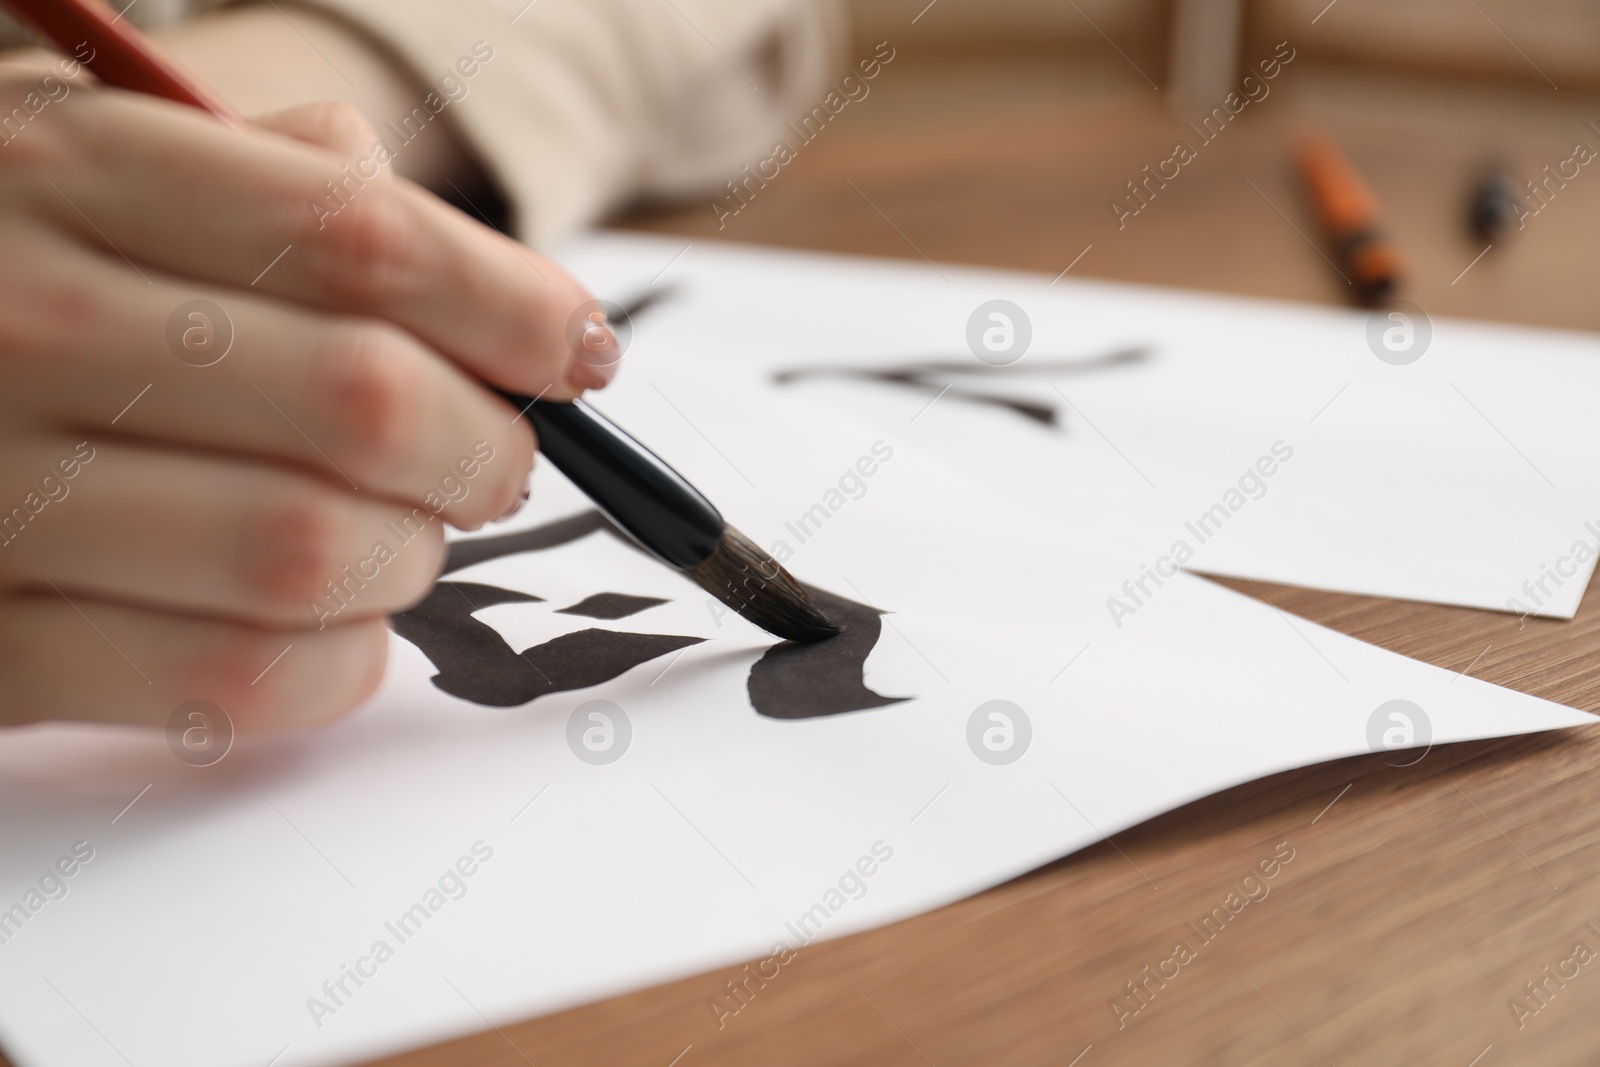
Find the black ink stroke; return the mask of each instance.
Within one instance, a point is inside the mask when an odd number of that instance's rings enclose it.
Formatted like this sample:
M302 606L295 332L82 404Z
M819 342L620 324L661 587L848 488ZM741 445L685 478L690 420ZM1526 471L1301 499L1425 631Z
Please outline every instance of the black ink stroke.
M446 693L481 705L499 707L522 705L548 694L598 685L661 655L701 642L701 638L592 629L569 633L517 653L493 628L473 617L472 612L498 603L539 602L542 598L483 584L440 581L422 603L390 620L395 632L419 647L438 669L432 683Z
M434 685L448 694L483 706L502 707L526 704L550 694L598 685L655 658L703 642L704 638L592 628L563 635L520 651L512 649L494 628L472 616L475 611L499 604L544 602L544 598L483 583L441 579L421 604L390 619L396 634L416 645L435 666ZM842 635L810 645L780 644L770 647L753 667L746 685L753 708L766 717L785 719L819 717L885 706L910 698L884 697L864 685L864 662L881 635L880 611L807 585L822 610L845 625ZM597 533L612 536L636 551L637 546L597 511L587 511L528 530L498 536L459 541L450 546L442 576L493 559L556 548ZM666 602L657 598L601 591L560 612L597 618L620 619Z
M592 595L573 605L556 610L557 614L574 615L610 621L614 621L631 616L649 608L669 602L665 599L610 592L603 592Z
M597 531L609 533L631 547L634 542L611 524L599 511L585 511L532 529L502 535L454 542L448 547L446 563L440 574L446 575L478 563L524 552L541 551L565 545Z
M764 716L783 719L800 719L826 716L892 705L910 698L882 696L864 685L864 663L881 635L881 611L810 586L805 586L821 610L844 629L842 634L826 640L807 644L784 642L769 648L750 671L746 687L753 707Z
M959 400L1002 408L1031 421L1053 427L1058 425L1060 414L1055 406L959 387L954 379L961 376L977 376L987 378L1057 376L1079 375L1143 363L1151 356L1150 350L1140 347L1128 347L1090 358L1046 360L1029 360L1005 366L996 366L969 359L960 361L934 360L892 365L877 368L855 364L794 368L775 373L772 380L777 384L788 384L808 378L830 377L871 381L908 388L934 396L943 395Z
M649 288L637 294L628 301L620 305L624 317L630 321L659 304L675 298L679 295L679 287L673 282L659 288Z

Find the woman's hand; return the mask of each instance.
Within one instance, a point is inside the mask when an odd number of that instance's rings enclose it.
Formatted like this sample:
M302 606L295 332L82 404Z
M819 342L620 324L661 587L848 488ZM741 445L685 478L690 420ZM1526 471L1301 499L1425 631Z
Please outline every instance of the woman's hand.
M59 718L162 724L189 699L217 703L242 731L321 722L353 707L376 687L387 651L384 616L425 596L441 563L445 522L471 529L506 514L523 496L535 445L527 420L477 382L556 399L605 385L617 367L615 341L574 345L570 335L591 297L546 259L484 228L406 181L356 172L378 137L343 104L295 110L241 133L198 111L68 79L52 59L48 85L36 61L0 65L0 280L0 706L0 724Z

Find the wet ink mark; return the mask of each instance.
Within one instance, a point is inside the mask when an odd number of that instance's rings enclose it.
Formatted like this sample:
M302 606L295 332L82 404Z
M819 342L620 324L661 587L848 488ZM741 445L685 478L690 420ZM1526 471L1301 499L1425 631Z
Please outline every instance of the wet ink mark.
M556 613L581 616L610 621L618 620L638 613L649 608L669 602L665 599L610 592L592 594L578 603L565 608L557 609Z
M910 698L883 696L864 686L864 663L881 635L880 611L809 585L805 587L823 613L841 625L844 632L833 638L807 644L784 642L769 648L750 671L746 687L752 704L758 712L772 718L792 719L813 718L891 705Z
M775 384L790 384L804 379L829 377L871 381L908 388L930 395L944 395L954 399L1006 409L1033 422L1053 427L1059 424L1059 410L1056 406L956 386L955 377L974 376L987 379L1066 376L1091 373L1139 364L1151 358L1150 349L1131 346L1090 358L1066 360L1032 360L1000 367L971 360L948 361L932 360L874 368L857 365L839 365L789 369L773 374Z
M544 603L544 598L483 583L441 579L421 604L390 619L394 632L418 647L435 667L434 685L453 696L489 707L522 705L549 694L600 685L648 661L704 641L700 637L591 628L563 635L520 651L513 650L494 628L473 617L475 611L503 603ZM770 647L752 668L746 685L754 709L764 716L787 719L818 717L885 706L910 698L886 697L865 687L864 663L881 634L880 611L810 586L806 587L823 611L845 624L844 634L806 646L786 642ZM587 511L531 529L493 537L455 542L450 546L442 576L492 559L553 549L600 532L637 551L637 546L597 511ZM600 592L558 612L610 620L626 617L668 601L622 593Z

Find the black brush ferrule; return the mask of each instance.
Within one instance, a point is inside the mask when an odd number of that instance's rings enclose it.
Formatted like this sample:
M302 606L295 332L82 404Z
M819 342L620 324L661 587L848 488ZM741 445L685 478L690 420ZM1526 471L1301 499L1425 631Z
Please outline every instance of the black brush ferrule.
M499 394L523 411L537 433L539 450L614 523L648 551L675 568L688 571L706 561L722 539L726 523L716 508L675 470L630 435L581 400L569 402L541 401L504 392Z

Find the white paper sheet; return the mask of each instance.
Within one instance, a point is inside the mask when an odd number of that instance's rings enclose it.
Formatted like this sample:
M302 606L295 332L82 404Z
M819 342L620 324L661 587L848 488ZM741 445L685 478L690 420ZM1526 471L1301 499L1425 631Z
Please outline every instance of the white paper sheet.
M788 392L756 407L706 382L691 392L663 379L618 393L608 409L667 455L763 545L790 538L790 565L804 579L892 612L866 666L865 684L905 702L838 716L784 722L755 713L746 692L747 672L771 642L738 618L718 618L699 590L600 533L539 553L489 561L450 576L545 597L477 613L517 648L589 625L706 638L591 689L546 696L525 707L485 708L438 692L423 654L397 636L382 692L349 720L322 732L243 744L210 768L180 764L162 737L87 727L36 727L0 738L0 910L21 901L74 846L93 855L0 946L0 1041L19 1067L305 1067L352 1062L522 1018L912 915L997 883L1189 800L1267 773L1368 750L1379 706L1402 699L1421 709L1433 743L1585 724L1590 716L1405 659L1299 620L1187 574L1168 579L1135 617L1115 626L1101 604L1100 587L1137 570L1138 558L1084 554L1031 514L952 471L915 441ZM620 760L595 766L568 747L572 718L597 699L624 709L632 739ZM1025 715L1032 738L1014 763L986 762L968 740L1006 724L974 714L991 701L1009 701L1013 752ZM553 613L601 590L668 601L613 624ZM544 468L524 529L583 510L586 503ZM877 444L893 450L854 493L840 483ZM788 525L821 501L829 513L798 543Z
M1600 342L1594 335L1439 319L1411 324L1432 337L1420 359L1403 366L1382 362L1368 343L1369 313L915 262L889 262L699 242L604 234L574 244L564 258L596 291L613 299L676 287L635 324L638 345L618 395L659 387L678 396L709 376L752 396L772 387L773 373L826 366L887 367L933 359L963 364L973 373L929 374L929 389L812 376L784 388L906 435L993 487L1044 511L1063 543L1127 549L1153 568L1192 551L1187 569L1334 590L1569 618L1575 613L1600 549L1600 424L1588 409L1600 391ZM968 349L968 319L980 303L1012 300L1031 321L1032 344L1002 376L981 364ZM960 397L964 389L1009 395L1056 410L1055 428ZM1132 347L1146 352L1144 361L1097 368L1096 358ZM1266 479L1250 473L1276 446L1293 454ZM1127 593L1108 587L1100 595L1136 607ZM1219 505L1226 509L1205 526L1187 526ZM1077 368L1049 370L1054 360L1073 360Z

